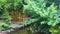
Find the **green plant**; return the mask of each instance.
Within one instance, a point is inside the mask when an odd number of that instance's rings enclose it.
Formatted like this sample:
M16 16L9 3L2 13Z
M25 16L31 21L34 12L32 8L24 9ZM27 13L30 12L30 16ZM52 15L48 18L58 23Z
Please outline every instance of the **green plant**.
M56 25L55 27L50 27L49 32L50 30L51 34L60 34L60 25Z
M36 17L37 18L37 16L39 17L40 20L38 21L39 26L36 25L36 26L33 27L37 27L38 30L38 26L40 30L44 29L43 32L44 32L45 30L47 30L46 32L48 32L50 27L55 27L55 26L60 23L60 11L58 12L57 7L54 5L54 3L51 4L48 8L46 5L48 4L46 4L47 3L47 0L25 0L26 3L27 3L27 5L24 5L24 11L26 11L28 15L31 14L31 16ZM46 25L49 27L46 27ZM48 33L45 33L48 34ZM36 15L38 15L36 16ZM41 27L40 27L41 26ZM46 28L46 29L45 29ZM47 29L48 29L48 30Z
M1 23L0 26L0 31L2 31L7 30L13 28L11 27L14 27L9 24L7 24L4 22L5 23Z
M0 18L4 18L4 22L1 24L0 25L0 29L2 30L6 30L10 28L11 24L8 22L12 19L11 18L9 14L9 10L11 13L11 11L16 10L21 7L22 3L22 0L0 0ZM12 25L12 27L13 27L13 26Z
M30 12L34 15L35 14L40 16L38 17L45 19L40 22L41 24L45 24L46 22L46 24L54 26L59 23L60 19L59 15L60 16L60 14L59 14L60 12L57 11L56 8L56 6L55 8L53 3L50 7L49 6L46 10L46 3L41 2L42 5L40 5L38 1L38 6L37 3L35 5L35 1L26 1L29 2L28 5L26 5L24 6L26 11ZM42 3L43 3L44 4L42 4Z

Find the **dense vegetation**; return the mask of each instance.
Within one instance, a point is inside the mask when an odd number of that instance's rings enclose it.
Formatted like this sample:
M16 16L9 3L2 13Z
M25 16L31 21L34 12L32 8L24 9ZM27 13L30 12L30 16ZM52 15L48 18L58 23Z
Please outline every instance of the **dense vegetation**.
M6 30L12 28L13 26L12 27L9 21L11 20L11 15L10 17L9 12L16 10L21 7L22 3L22 0L17 1L19 0L0 0L0 19L4 20L4 23L1 23L0 26L0 30Z
M24 5L24 12L25 10L30 17L31 18L35 19L35 18L39 19L39 21L37 21L36 25L32 26L36 28L32 28L32 30L37 31L40 31L45 33L46 34L50 34L49 32L51 32L51 34L55 34L60 34L59 31L59 27L58 26L60 25L58 25L60 22L60 10L58 10L56 9L60 6L59 5L58 1L60 0L52 1L54 0L47 0L49 1L45 0L26 0L24 1L28 4L26 5ZM58 5L56 4L58 3ZM39 17L40 18L38 18L38 17ZM57 29L57 27L58 27L58 28ZM56 28L56 29L55 30L55 28ZM34 29L35 29L36 30L34 30Z
M60 3L59 5L60 1L60 0L0 0L0 18L4 18L4 22L0 24L0 30L7 30L14 27L13 25L12 27L10 22L9 22L11 19L11 17L8 12L14 11L18 9L21 9L22 8L24 13L25 11L27 15L31 20L32 21L28 20L27 20L26 26L28 22L28 24L32 24L29 28L32 33L36 34L37 31L39 34L41 33L48 34L60 34L60 9L59 11L60 7ZM19 12L20 12L20 11L19 10Z

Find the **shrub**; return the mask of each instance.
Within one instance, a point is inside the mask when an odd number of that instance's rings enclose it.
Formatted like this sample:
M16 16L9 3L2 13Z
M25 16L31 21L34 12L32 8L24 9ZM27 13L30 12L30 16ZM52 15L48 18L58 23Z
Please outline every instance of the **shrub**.
M24 5L24 12L25 10L30 17L30 15L37 18L38 16L40 20L39 20L38 24L40 24L40 26L35 25L37 26L33 26L36 27L38 30L38 27L41 31L45 32L45 31L48 32L50 28L51 27L55 27L56 25L60 23L60 12L58 12L57 8L54 4L53 2L49 7L45 6L47 5L46 2L47 4L47 0L25 0L25 1L27 4L28 5ZM48 31L45 30L49 29L48 30ZM46 26L47 24L47 28ZM35 18L34 17L34 19L35 19ZM34 29L34 28L33 27L33 29ZM48 33L46 33L46 34L47 34Z

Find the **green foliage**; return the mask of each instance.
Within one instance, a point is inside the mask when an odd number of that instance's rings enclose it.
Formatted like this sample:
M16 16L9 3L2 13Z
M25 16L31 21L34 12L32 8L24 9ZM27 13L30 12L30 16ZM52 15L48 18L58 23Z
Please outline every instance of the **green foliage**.
M8 8L12 6L10 5L15 6L12 8L15 8L22 3L22 0L0 0L0 8L3 4L5 8Z
M0 31L4 30L2 31L7 30L11 28L12 28L11 24L8 23L8 24L4 22L5 23L1 23L0 26Z
M36 27L38 29L38 26L41 31L42 29L47 30L47 28L49 29L49 27L55 27L58 24L60 23L60 11L59 10L57 10L57 8L53 2L48 8L46 5L48 4L46 4L47 3L47 0L25 0L26 3L27 3L27 5L24 5L24 11L26 11L27 12L27 14L31 14L31 16L33 16L37 18L36 15L39 17L40 20L38 21L39 22L39 26L36 25L36 26L33 26L33 27ZM46 27L46 25L49 26L49 27ZM45 27L46 29L44 29ZM49 30L47 31L48 32ZM35 19L35 18L34 18ZM41 25L42 25L42 26ZM41 27L40 26L41 26Z
M39 23L44 24L46 24L54 26L59 23L60 19L59 15L60 16L59 12L60 14L60 12L57 11L55 5L54 7L54 2L50 7L46 8L46 2L44 1L40 3L40 0L39 2L31 0L30 2L29 0L26 2L29 2L27 6L26 4L24 7L24 11L25 10L32 13L34 16L34 14L39 15L39 17L43 18L45 20L43 20ZM37 6L37 4L38 4L38 5Z
M60 34L60 26L54 26L56 27L52 27L48 30L53 34Z
M14 10L18 9L18 7L19 9L22 4L22 0L0 0L0 18L4 18L5 19L3 23L1 24L0 25L0 30L6 30L14 26L10 26L12 25L8 22L12 19L11 18L8 12Z

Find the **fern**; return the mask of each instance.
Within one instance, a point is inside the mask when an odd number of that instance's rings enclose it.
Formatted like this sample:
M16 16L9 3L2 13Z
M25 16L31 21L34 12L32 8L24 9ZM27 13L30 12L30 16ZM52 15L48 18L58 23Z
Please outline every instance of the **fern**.
M59 10L57 10L57 6L55 6L55 3L53 3L49 6L48 7L46 6L47 5L47 0L25 0L26 3L27 3L27 5L24 5L24 11L27 12L27 15L29 15L29 16L31 15L32 16L35 17L35 18L32 19L34 19L37 18L38 19L39 16L39 20L37 20L38 23L37 23L37 25L32 26L31 28L33 29L34 32L37 29L37 32L39 30L45 32L47 34L50 34L46 32L49 32L49 29L51 30L50 32L52 33L54 33L54 32L51 32L54 29L55 26L57 28L57 24L59 24L60 23L60 11ZM51 26L53 28L52 30L50 29ZM28 22L29 24L30 22ZM37 26L39 24L39 26ZM35 27L35 28L32 28ZM46 25L48 25L46 26ZM36 22L35 23L36 23ZM59 31L58 31L59 32Z
M24 10L28 12L30 15L32 12L32 15L40 15L38 16L44 19L45 19L47 20L43 20L39 23L43 24L47 24L53 26L54 26L59 23L60 20L58 12L56 9L55 5L54 7L54 2L50 7L46 8L46 2L47 1L43 0L43 2L38 0L36 1L31 0L27 0L28 5L24 5ZM38 1L38 2L37 3L37 1ZM28 4L28 2L29 2L29 3Z

